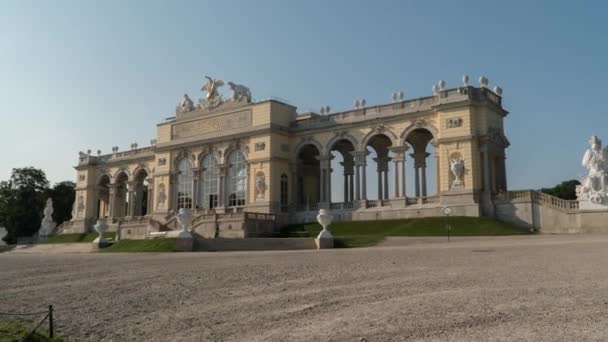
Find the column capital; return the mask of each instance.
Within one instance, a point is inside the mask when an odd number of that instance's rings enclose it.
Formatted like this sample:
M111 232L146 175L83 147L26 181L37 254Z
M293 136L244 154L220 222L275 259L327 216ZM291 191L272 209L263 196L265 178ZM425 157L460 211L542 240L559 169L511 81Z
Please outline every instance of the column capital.
M409 146L405 145L403 145L399 146L389 147L389 150L394 153L400 155L401 155L404 153L409 150Z

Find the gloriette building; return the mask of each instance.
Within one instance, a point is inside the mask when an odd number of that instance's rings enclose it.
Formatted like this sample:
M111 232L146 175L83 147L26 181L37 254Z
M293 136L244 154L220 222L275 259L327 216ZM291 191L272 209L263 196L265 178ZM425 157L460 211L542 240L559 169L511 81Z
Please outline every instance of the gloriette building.
M404 100L402 94L396 93L391 103L368 106L364 100L356 102L352 110L332 113L325 107L319 112L299 113L293 105L274 100L253 102L249 88L226 81L233 94L225 99L218 90L225 82L208 77L202 89L205 95L195 104L186 94L177 107L175 116L157 125L157 136L148 147L131 146L131 150L121 151L115 146L111 154L81 153L76 168L76 197L72 221L63 225L63 232L81 232L90 230L96 219L106 219L111 229L119 229L121 238L142 238L151 232L176 229L175 211L181 208L191 208L194 214L193 229L203 237L241 237L264 236L289 223L312 222L319 208L329 209L337 220L377 220L441 215L439 208L448 204L456 216L493 215L492 194L506 192L505 151L509 144L503 130L503 121L508 112L502 107L502 92L500 88L489 89L487 79L481 77L479 87L469 85L467 76L462 86L448 89L440 81L431 96ZM338 173L343 194L338 202L332 196L332 173ZM368 166L374 164L374 199L368 195ZM437 193L429 193L427 183L433 178ZM435 164L435 174L428 174L427 165L431 159ZM337 169L331 162L337 155L342 159ZM407 180L414 178L414 189L406 189Z

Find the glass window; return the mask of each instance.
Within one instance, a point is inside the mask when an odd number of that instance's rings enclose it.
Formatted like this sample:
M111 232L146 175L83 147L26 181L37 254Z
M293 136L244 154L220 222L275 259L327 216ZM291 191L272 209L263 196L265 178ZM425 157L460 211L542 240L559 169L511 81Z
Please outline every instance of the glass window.
M227 189L228 197L228 206L233 207L244 206L246 198L247 169L246 160L243 152L237 150L231 153L228 160L229 164L229 169Z
M208 154L203 160L202 163L202 180L201 185L202 189L201 193L202 199L200 202L204 208L208 209L212 209L217 207L218 203L219 189L218 182L219 184L219 175L218 171L216 158L212 155Z
M186 208L192 208L193 190L193 183L192 164L188 159L184 159L179 162L178 166L177 189L177 209Z

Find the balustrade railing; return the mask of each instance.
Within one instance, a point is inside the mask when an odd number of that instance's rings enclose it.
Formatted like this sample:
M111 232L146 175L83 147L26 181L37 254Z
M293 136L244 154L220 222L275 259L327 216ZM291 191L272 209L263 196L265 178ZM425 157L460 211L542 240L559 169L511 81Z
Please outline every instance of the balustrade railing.
M493 195L493 199L498 203L503 202L503 203L516 202L533 202L538 204L545 205L555 208L567 210L579 210L579 202L576 200L565 200L542 192L531 190L526 190L524 191L515 191L501 192Z

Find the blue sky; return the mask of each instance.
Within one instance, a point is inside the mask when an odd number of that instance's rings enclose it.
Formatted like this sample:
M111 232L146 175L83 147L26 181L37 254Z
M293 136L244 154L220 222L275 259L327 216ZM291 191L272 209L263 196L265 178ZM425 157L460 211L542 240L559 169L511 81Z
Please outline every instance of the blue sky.
M458 86L462 75L488 75L492 86L498 84L504 89L504 106L511 112L506 119L506 133L511 142L507 162L510 189L548 187L584 172L579 163L592 132L608 141L608 111L604 105L608 75L608 22L605 16L608 6L606 2L537 1L276 1L57 1L0 1L0 180L7 179L13 167L34 166L45 170L50 181L72 180L78 151L89 149L109 152L115 144L126 150L133 141L145 146L155 136L155 124L170 115L183 92L198 99L204 74L249 85L255 98L281 97L303 110L329 105L336 110L351 108L354 99L366 98L369 104L388 102L391 91L404 90L407 98L430 95L432 85L443 78L450 87Z

